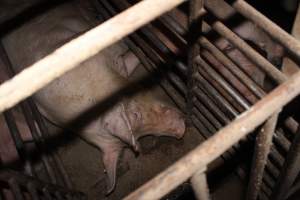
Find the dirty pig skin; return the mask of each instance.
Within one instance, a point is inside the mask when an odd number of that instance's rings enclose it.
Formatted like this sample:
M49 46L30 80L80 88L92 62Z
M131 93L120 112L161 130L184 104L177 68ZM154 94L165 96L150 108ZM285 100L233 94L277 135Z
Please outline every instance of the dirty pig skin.
M108 178L107 187L107 193L113 192L116 182L116 168L119 157L124 147L129 146L137 152L139 149L138 139L146 135L165 136L169 136L179 138L183 137L185 130L185 125L183 115L175 108L168 106L157 99L149 91L140 93L132 97L123 99L106 112L101 114L94 119L88 122L78 131L78 129L72 131L77 132L82 139L102 150L102 158ZM51 121L60 126L63 126L86 111L130 83L129 78L139 64L139 60L128 49L121 41L111 46L100 52L95 56L87 60L70 72L57 79L35 94L33 96L42 114ZM71 39L91 28L89 21L90 10L80 6L76 3L66 3L55 8L35 18L9 34L2 41L16 72L18 72L42 58Z

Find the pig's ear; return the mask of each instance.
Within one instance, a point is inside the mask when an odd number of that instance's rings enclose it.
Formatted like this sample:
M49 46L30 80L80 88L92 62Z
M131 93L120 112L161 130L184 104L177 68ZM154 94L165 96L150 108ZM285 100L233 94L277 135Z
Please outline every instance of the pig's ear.
M114 59L112 66L113 70L114 70L120 75L125 78L129 78L131 75L135 70L140 63L139 59L135 56L135 54L130 51L128 51Z
M116 106L109 112L103 118L104 129L109 133L114 136L118 138L129 145L133 146L135 151L138 151L138 145L136 139L133 134L132 125L131 127L130 121L126 112L126 109L124 103L121 103L117 106Z
M103 159L103 161L105 168L107 176L107 190L106 195L110 194L114 189L116 184L116 175L117 165L120 155L122 151L122 148L113 148L104 152Z
M130 51L128 51L122 56L124 60L124 64L127 72L127 77L131 77L129 76L133 73L140 63L140 61L134 53Z

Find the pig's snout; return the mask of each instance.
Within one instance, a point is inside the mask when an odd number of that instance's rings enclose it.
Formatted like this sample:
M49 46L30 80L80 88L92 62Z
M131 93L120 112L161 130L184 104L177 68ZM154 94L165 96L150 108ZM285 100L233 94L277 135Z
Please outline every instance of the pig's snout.
M162 119L161 123L165 124L166 129L162 132L169 134L168 135L176 137L178 139L182 138L184 135L186 127L185 124L185 119L183 115L177 109L164 107L162 110L163 110Z

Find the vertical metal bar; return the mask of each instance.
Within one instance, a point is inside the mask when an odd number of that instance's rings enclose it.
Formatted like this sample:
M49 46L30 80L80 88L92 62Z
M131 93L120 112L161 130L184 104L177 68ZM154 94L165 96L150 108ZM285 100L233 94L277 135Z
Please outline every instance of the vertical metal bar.
M276 200L280 200L285 198L288 193L289 190L294 182L300 171L300 128L298 128L298 130L292 142L291 146L287 155L279 177L274 188L273 194L272 195L272 199Z
M278 113L273 115L266 121L266 122L260 130L260 131L256 137L256 141L255 145L254 154L252 161L252 166L250 174L250 178L247 191L246 199L249 200L256 200L261 187L263 175L264 173L265 167L272 143L272 138L275 131L276 126L278 117Z
M33 138L39 150L41 150L41 155L42 163L47 173L49 179L50 177L51 183L56 184L57 182L53 169L50 165L48 156L45 155L45 149L42 141L38 133L38 131L34 123L33 117L31 111L27 102L24 102L20 104L23 111L25 118Z
M191 120L192 111L193 105L193 103L195 100L194 92L195 88L195 82L194 78L196 73L197 73L197 68L196 64L194 60L197 55L199 55L199 50L200 52L199 46L197 42L199 37L200 37L201 31L202 30L198 27L201 27L201 21L199 17L200 16L199 14L202 7L203 9L203 0L190 0L189 5L189 24L188 41L188 45L187 66L188 64L187 73L187 91L186 95L187 105L187 112L189 115L189 120Z
M18 154L19 155L22 162L24 162L25 167L24 165L25 171L26 173L32 176L34 175L34 171L32 166L31 163L28 153L26 149L20 133L18 128L16 124L12 113L11 110L8 110L4 112L4 116L9 129L11 135L15 144Z
M13 194L15 199L18 200L24 200L24 198L22 194L21 188L20 187L14 178L11 178L8 182L9 185Z
M201 171L196 172L191 178L192 187L194 191L195 195L198 200L209 200L210 198L208 186L205 172L201 170Z

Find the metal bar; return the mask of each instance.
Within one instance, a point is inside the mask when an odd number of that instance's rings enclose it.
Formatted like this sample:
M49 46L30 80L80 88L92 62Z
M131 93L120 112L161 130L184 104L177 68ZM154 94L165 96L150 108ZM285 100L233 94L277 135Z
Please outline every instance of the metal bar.
M265 91L254 81L244 72L221 51L206 38L205 37L201 37L199 41L200 45L204 48L211 52L218 60L238 78L239 78L239 80L243 82L245 86L249 88L257 97L262 98L264 95L265 97Z
M199 55L200 50L197 41L200 36L201 32L201 21L199 17L200 10L203 8L203 0L190 0L189 3L189 22L188 41L188 45L187 66L187 90L186 94L187 106L187 112L191 117L193 105L195 100L194 91L196 86L195 81L195 75L197 72L197 67L194 58Z
M29 156L25 145L21 137L21 135L18 128L16 124L13 116L12 111L8 110L4 112L4 117L15 145L16 147L16 149L21 160L24 164L25 172L29 175L33 176L35 173L33 168L31 164L31 160Z
M211 66L215 66L214 64L210 65L201 58L199 57L197 57L197 62L201 65L203 71L204 69L209 75L210 73L210 77L219 83L222 87L240 106L237 108L239 112L249 109L250 105L238 91L230 85L229 85L227 81L214 70ZM204 58L208 58L209 56L209 61L216 62L218 61L214 60L215 61L211 60L214 59L209 55L205 54L205 50L203 50L202 54ZM200 71L201 69L201 68L199 69ZM224 66L219 66L222 67Z
M197 170L211 162L227 150L231 146L237 142L255 128L266 120L271 115L281 108L299 94L300 90L300 73L297 73L287 81L276 88L264 98L258 102L247 111L245 112L237 119L219 131L209 139L204 142L178 161L134 192L124 199L158 199L167 193L194 174Z
M287 155L280 175L276 183L276 185L273 191L272 198L272 199L276 200L280 200L285 198L288 192L295 180L300 171L300 153L299 155L300 149L300 129L298 129L297 133L294 138L292 142L291 146Z
M271 36L279 42L291 52L299 59L300 59L300 42L273 22L266 17L246 2L243 0L235 0L231 5L241 14L245 16L246 18L251 20Z
M205 89L216 103L216 105L220 105L224 106L225 109L222 109L226 114L232 118L233 118L237 117L239 113L238 113L236 109L235 109L218 93L216 89L209 84L209 83L204 77L202 73L201 67L208 67L208 64L200 58L198 56L199 60L198 64L202 65L201 66L198 71L199 71L195 78ZM219 108L223 108L224 107L218 106Z
M192 185L195 195L198 200L208 200L210 199L209 190L208 186L205 171L204 173L202 169L201 171L196 172L191 178L191 181Z
M272 143L272 138L275 131L276 126L278 117L278 114L273 114L265 123L256 137L256 140L254 149L254 153L252 161L252 165L250 174L250 178L247 190L246 199L249 200L256 200L262 184L262 180L265 168L265 167Z

